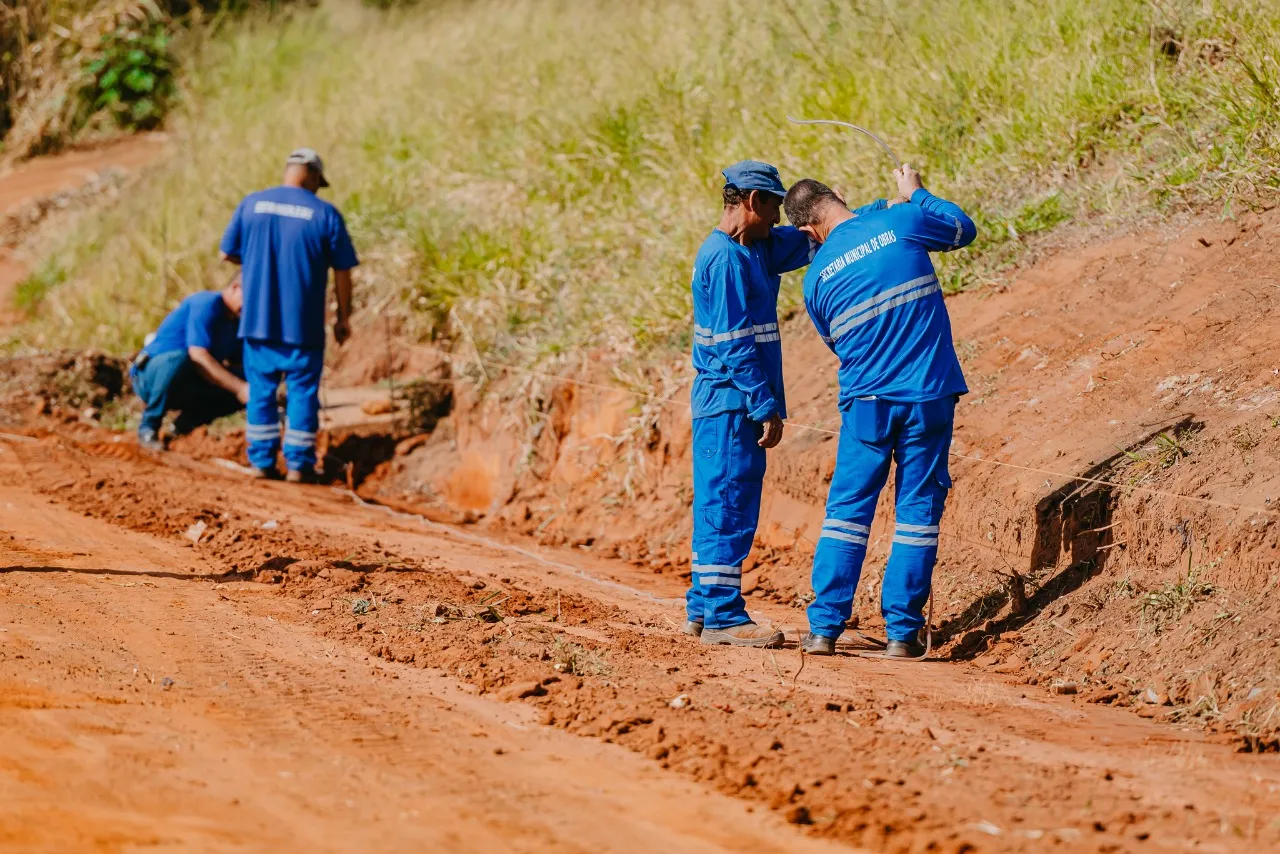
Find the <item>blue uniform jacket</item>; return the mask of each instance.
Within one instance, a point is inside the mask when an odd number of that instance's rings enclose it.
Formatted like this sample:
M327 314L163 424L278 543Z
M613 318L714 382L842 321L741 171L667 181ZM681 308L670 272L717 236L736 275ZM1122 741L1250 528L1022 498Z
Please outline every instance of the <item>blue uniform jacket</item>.
M219 291L202 291L186 297L163 321L143 349L151 357L174 351L186 352L192 346L205 348L218 361L238 361L242 350L237 333L239 321L226 306Z
M326 290L329 270L349 270L359 263L343 218L337 208L302 188L280 186L250 194L240 203L226 229L221 245L222 252L242 265L243 305L239 329L240 338L303 348L322 348L325 343Z
M704 242L697 255L692 282L694 321L693 365L696 371L690 400L694 419L744 409L752 420L763 421L775 414L786 417L780 337L778 327L777 302L782 274L808 264L811 253L808 237L793 227L775 227L768 238L745 247L717 228Z
M919 188L908 203L887 207L882 200L855 211L855 217L835 227L815 256L803 283L806 308L821 337L839 358L840 409L847 409L855 398L872 396L896 402L921 402L968 392L954 348L949 319L929 251L948 251L968 245L977 236L974 222L956 205Z

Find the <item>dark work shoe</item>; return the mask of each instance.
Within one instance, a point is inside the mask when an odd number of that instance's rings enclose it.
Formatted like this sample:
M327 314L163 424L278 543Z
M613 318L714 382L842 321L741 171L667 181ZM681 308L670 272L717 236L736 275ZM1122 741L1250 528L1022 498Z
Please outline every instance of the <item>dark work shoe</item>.
M724 629L704 629L700 635L702 644L713 645L727 645L760 648L782 648L784 640L783 632L764 627L752 622L749 622Z
M681 629L684 634L696 637L701 636L704 626L702 621L686 620Z
M836 639L818 635L811 632L805 634L801 644L801 648L803 652L810 655L827 656L834 655L835 649Z
M140 447L150 451L164 451L165 447L156 430L143 428L138 431L138 443Z
M316 474L314 468L310 467L305 467L301 469L289 469L286 474L285 478L286 482L296 484L304 483L309 484L317 482Z
M884 658L909 659L923 658L926 649L916 640L905 641L895 640L888 640L884 654Z
M257 480L276 480L280 479L279 472L274 467L268 468L264 468L252 467L250 473L251 478Z

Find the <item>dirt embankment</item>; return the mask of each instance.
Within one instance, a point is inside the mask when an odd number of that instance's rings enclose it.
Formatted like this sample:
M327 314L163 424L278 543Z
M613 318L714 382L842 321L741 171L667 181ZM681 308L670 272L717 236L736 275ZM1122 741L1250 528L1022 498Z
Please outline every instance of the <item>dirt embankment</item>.
M1280 367L1275 348L1280 285L1273 268L1280 251L1280 210L1229 221L1196 220L1117 238L1085 239L1052 252L1005 286L948 300L971 392L960 405L952 469L956 486L948 511L936 588L938 632L945 655L979 662L1046 688L1052 679L1070 680L1095 701L1136 705L1142 715L1202 722L1244 733L1248 749L1272 747L1280 719L1280 526ZM587 372L572 382L498 368L499 392L481 397L458 392L454 413L420 449L383 467L379 494L421 505L464 509L543 540L622 558L661 573L688 574L689 428L684 389L666 384L644 399ZM834 361L802 316L789 321L784 335L793 426L771 460L754 568L746 573L745 587L753 596L790 603L808 590L807 571L834 460L836 426ZM892 510L887 500L879 510L857 612L863 626L877 626L878 579L888 548Z

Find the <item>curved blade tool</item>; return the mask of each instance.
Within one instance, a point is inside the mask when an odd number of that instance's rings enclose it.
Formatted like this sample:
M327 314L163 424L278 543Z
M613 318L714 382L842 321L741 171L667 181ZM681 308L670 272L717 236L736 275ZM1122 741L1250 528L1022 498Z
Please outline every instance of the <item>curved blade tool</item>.
M812 120L798 119L788 115L787 119L793 123L803 125L834 125L848 128L861 133L873 139L890 157L898 168L903 164L893 151L879 136L867 129L851 123L834 120Z

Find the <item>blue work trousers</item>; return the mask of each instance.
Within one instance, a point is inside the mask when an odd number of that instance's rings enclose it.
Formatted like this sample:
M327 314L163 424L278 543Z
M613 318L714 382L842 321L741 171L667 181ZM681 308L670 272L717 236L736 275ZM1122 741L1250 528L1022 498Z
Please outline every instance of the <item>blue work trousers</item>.
M158 433L167 412L176 410L180 413L175 423L175 433L186 433L198 426L238 411L242 407L235 395L207 381L182 349L147 357L144 365L131 369L131 380L135 391L146 406L139 425L139 433Z
M895 530L882 584L882 610L889 640L914 641L924 624L922 611L929 594L937 552L940 520L951 481L948 470L948 456L953 430L955 397L948 397L921 403L897 403L873 398L856 400L843 414L836 465L829 493L824 523L814 557L812 580L816 600L807 608L811 632L828 638L840 637L850 616L878 497L887 480L891 459L896 463L895 498Z
M692 425L693 481L693 560L691 586L686 596L688 618L712 629L723 629L750 622L741 592L742 566L751 549L758 522L763 480L766 467L766 451L758 445L763 429L742 410L695 418Z
M263 469L273 468L280 445L280 415L277 403L277 393L280 382L284 382L287 390L286 425L283 443L284 455L288 469L298 471L314 468L316 461L315 447L320 403L319 392L323 363L323 348L303 348L246 339L244 347L245 376L249 386L246 433L249 461L253 466Z

